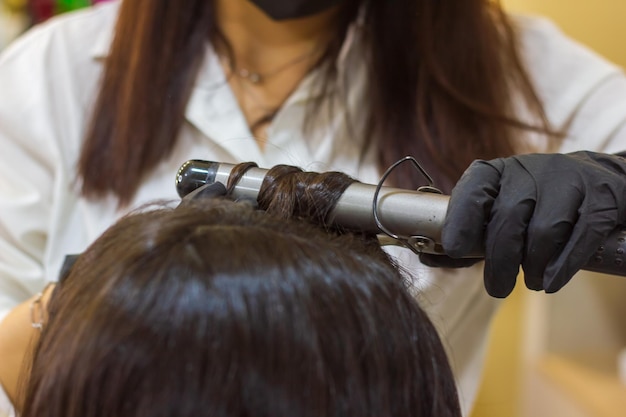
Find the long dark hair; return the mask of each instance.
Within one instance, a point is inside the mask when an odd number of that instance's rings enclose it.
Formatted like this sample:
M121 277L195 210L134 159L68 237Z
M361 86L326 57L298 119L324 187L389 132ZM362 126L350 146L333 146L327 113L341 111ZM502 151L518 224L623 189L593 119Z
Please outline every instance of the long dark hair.
M542 106L521 61L515 30L497 1L486 0L390 1L368 0L345 0L337 19L337 35L329 45L321 65L327 88L337 81L338 73L334 65L349 25L356 21L360 8L364 7L365 59L371 80L362 117L368 121L363 154L373 145L378 152L380 168L384 168L406 155L416 156L441 187L448 192L472 159L506 156L522 150L519 138L525 128L549 132ZM214 43L227 43L220 33L214 15L213 0L189 0L180 4L165 0L135 0L122 2L114 40L108 57L100 91L79 162L79 174L82 179L82 194L96 198L112 191L124 204L131 199L146 174L172 150L183 121L184 110L208 40ZM394 181L399 187L413 187L424 182L418 174L400 167ZM526 125L513 114L520 107L529 110L537 121L536 126Z
M408 290L402 275L371 237L328 231L290 218L289 212L275 207L274 214L253 209L249 203L210 199L186 202L174 209L162 208L129 215L108 229L78 260L63 283L58 286L49 303L49 315L36 348L21 415L25 417L89 417L230 416L319 417L341 416L454 417L461 415L453 376L437 332ZM279 167L280 185L267 187L269 200L294 198L293 186L298 182L283 179L291 174ZM344 183L344 177L330 183Z

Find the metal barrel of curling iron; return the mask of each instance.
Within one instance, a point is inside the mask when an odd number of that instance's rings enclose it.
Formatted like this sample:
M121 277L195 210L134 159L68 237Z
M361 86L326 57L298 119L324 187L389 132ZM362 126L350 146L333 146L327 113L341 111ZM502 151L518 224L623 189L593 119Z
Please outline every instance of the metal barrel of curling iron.
M400 237L416 251L435 254L445 254L441 245L441 233L449 199L446 195L382 186L379 191L376 204L379 222L388 230ZM327 220L330 223L352 230L376 233L382 233L375 220L373 207L375 194L377 189L376 185L355 182L345 190ZM181 166L176 176L176 189L181 198L203 185L218 182L227 185L231 170L236 165L225 163L201 160L189 160ZM626 227L622 227L616 229L599 248L582 269L613 275L626 276ZM262 183L268 169L260 168L250 168L236 185L231 196L235 198L244 198L256 200ZM481 257L481 253L473 257Z

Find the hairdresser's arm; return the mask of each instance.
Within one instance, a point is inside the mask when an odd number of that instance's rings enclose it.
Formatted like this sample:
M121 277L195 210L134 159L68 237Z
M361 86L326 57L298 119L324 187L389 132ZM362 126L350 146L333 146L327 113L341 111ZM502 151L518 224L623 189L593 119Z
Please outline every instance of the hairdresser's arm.
M541 151L557 151L564 155L527 155L499 160L478 162L469 169L452 194L449 213L443 235L444 244L448 253L458 256L473 250L476 245L486 245L485 284L490 294L500 297L506 296L514 286L519 266L524 269L524 278L529 288L553 292L565 285L581 266L586 263L612 228L625 222L626 161L613 155L626 150L626 75L622 69L566 36L546 19L520 18L515 21L519 28L522 56L553 128L566 134L563 140ZM593 151L587 154L573 153L578 151Z
M46 316L46 306L54 286L49 286L42 293L35 296L14 308L0 323L0 382L11 401L15 404L21 383L23 383L28 367L32 350L38 341L40 330L32 326L33 317L36 321L42 320L45 324ZM31 306L33 308L34 318L31 314Z
M623 152L626 147L626 76L622 73L615 73L592 89L569 116L569 128L561 150L564 154L547 154L523 155L490 161L478 161L468 169L453 191L443 236L443 243L447 252L454 256L461 256L484 244L486 256L485 271L485 286L491 295L504 298L513 289L519 266L523 267L525 283L530 289L554 292L562 288L591 257L610 232L618 226L626 226L626 160ZM598 152L579 152L578 148Z

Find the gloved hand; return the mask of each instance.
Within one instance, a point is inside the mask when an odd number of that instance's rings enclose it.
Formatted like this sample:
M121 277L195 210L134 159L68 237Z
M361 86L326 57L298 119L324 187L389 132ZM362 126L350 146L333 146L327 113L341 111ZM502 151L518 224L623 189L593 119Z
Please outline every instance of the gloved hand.
M544 290L549 293L555 292L565 285L578 270L587 262L611 231L626 222L626 159L620 156L589 152L577 152L568 154L536 154L522 155L488 161L475 161L466 171L452 192L442 234L442 244L447 254L454 259L485 249L485 286L489 294L496 297L507 297L514 287L520 264L523 268L526 286L534 290Z

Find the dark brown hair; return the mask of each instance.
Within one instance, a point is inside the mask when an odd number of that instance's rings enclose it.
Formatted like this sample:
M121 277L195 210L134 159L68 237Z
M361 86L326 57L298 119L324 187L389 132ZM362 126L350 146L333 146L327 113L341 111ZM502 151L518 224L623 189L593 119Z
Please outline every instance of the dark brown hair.
M436 330L409 292L398 269L370 237L324 231L305 222L253 209L249 204L218 199L188 200L175 209L162 208L129 215L111 227L80 257L49 303L49 316L36 349L23 407L22 417L180 417L219 416L328 417L332 416L447 417L461 416L452 373ZM297 181L283 180L288 174L280 167L280 186L272 186L271 199L292 199Z
M356 21L360 8L364 8L365 58L371 79L363 114L350 116L368 119L366 145L376 147L381 169L406 155L417 157L441 188L448 192L472 159L507 156L521 150L518 138L524 128L548 132L547 121L539 99L522 64L514 28L496 0L418 0L408 1L344 0L337 24L337 35L329 45L322 67L327 88L337 81L338 73L334 65L349 25ZM115 38L107 61L101 88L79 162L79 174L83 181L82 193L93 198L112 192L124 203L131 199L146 174L171 151L183 121L184 110L207 42L227 43L218 31L211 0L190 0L174 5L170 0L135 0L122 2ZM424 182L418 173L400 167L393 181L399 187L413 187ZM529 110L538 120L537 126L527 126L515 116L516 106Z

